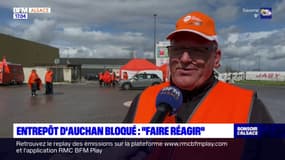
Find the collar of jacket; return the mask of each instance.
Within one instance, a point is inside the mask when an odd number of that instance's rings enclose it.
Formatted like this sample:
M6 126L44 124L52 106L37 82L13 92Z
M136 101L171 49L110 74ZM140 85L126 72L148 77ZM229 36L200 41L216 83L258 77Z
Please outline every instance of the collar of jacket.
M201 98L206 94L208 90L214 86L218 81L214 76L213 73L206 82L202 86L191 91L185 90L181 90L183 97L183 102L187 102L193 100L193 99L197 99ZM176 86L175 85L175 83L174 85L171 79L170 81L170 85Z

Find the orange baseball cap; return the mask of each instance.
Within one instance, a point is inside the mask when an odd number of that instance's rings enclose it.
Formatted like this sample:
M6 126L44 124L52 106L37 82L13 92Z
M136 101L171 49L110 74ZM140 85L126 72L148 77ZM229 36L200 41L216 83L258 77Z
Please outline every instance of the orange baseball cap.
M217 41L218 43L217 35L215 29L215 23L213 19L207 15L201 12L197 11L195 11L187 14L179 18L176 24L176 29L167 36L167 40L171 40L174 34L178 32L191 32L199 35L211 41Z

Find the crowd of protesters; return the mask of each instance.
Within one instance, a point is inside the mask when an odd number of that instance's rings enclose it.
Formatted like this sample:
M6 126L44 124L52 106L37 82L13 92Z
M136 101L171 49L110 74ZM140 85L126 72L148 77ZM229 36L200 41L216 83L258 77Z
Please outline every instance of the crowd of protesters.
M115 87L118 82L118 77L117 77L115 72L111 72L108 70L103 71L105 72L100 72L98 75L99 85L102 87Z

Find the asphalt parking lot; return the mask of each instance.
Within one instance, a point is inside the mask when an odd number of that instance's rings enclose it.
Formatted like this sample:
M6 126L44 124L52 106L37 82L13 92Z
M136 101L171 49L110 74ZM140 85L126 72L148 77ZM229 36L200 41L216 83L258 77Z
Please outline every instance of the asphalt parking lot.
M242 87L251 89L256 91L258 96L264 103L267 107L269 111L272 116L274 121L277 123L285 123L285 101L284 97L285 93L285 86L278 86L280 87L274 86L242 86Z
M26 85L22 86L1 86L0 89L1 96L0 97L0 122L1 126L0 133L0 137L12 137L12 127L13 123L30 123L35 122L58 123L105 123L110 122L114 123L121 122L129 109L124 104L134 98L141 90L130 90L126 91L115 88L103 88L98 86L97 82L83 82L85 83L67 84L54 85L54 95L47 96L43 94L44 90L40 91L37 97L31 97L29 88ZM285 101L284 97L285 93L285 87L268 87L244 86L244 87L253 89L257 91L259 96L267 106L276 123L285 123L285 106L284 108Z
M43 90L38 93L38 96L34 97L30 96L30 89L26 86L5 86L0 87L1 96L0 99L1 105L0 110L0 125L1 123L0 137L8 137L12 135L12 123L22 123L24 122L29 123L33 122L68 123L81 123L88 122L92 123L121 122L128 110L127 106L123 106L124 102L131 100L140 90L128 91L122 91L117 88L101 88L95 83L83 83L81 84L54 85L54 95L46 96Z

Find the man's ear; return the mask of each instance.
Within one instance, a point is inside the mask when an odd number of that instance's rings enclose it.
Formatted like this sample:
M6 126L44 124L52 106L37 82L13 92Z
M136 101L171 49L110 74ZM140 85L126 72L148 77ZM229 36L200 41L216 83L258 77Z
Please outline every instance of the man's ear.
M215 52L215 57L214 68L219 68L221 66L220 62L221 58L221 54L222 54L220 49L217 49L216 54Z

